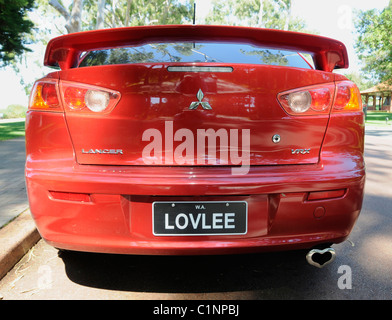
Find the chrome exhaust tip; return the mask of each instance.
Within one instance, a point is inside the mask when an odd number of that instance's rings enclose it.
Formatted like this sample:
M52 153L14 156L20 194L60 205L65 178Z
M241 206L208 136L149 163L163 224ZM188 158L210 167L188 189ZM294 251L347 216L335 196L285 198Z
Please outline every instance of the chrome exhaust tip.
M336 257L335 249L331 248L326 248L324 249L313 249L308 252L306 256L306 259L309 264L319 268L321 268L334 261Z

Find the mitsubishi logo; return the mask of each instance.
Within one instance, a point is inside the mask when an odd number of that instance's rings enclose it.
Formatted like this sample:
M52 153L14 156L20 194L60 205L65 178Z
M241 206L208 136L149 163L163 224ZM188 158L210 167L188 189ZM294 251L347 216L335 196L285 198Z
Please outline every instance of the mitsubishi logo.
M189 109L193 110L197 109L199 105L201 105L203 109L209 110L212 109L212 108L209 103L205 101L203 103L202 99L204 98L204 95L201 89L200 88L196 96L198 100L199 101L193 102L190 103Z

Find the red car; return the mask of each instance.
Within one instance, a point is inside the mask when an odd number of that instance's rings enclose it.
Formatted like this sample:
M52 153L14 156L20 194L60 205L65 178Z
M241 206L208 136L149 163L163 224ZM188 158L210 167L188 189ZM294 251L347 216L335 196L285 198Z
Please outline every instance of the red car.
M339 41L314 35L256 28L220 26L170 25L97 30L66 35L50 40L43 64L58 69L36 82L32 90L26 121L26 179L31 212L41 235L48 243L58 248L70 250L130 254L192 255L242 253L278 250L324 248L334 257L330 244L344 241L351 231L361 210L365 182L364 147L364 119L360 94L355 84L332 70L349 67L346 47Z

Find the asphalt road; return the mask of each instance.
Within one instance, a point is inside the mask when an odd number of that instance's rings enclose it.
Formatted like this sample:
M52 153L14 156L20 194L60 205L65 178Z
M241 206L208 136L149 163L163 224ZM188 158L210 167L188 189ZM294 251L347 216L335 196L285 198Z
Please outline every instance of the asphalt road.
M321 270L307 264L303 252L292 252L227 256L179 257L131 256L59 252L41 240L0 282L0 298L17 300L34 299L108 299L160 300L177 299L181 300L206 299L238 300L243 299L310 299L314 300L329 299L350 300L363 299L392 300L392 130L384 131L369 128L366 134L366 150L367 178L366 191L362 213L348 241L334 246L337 256L335 261Z

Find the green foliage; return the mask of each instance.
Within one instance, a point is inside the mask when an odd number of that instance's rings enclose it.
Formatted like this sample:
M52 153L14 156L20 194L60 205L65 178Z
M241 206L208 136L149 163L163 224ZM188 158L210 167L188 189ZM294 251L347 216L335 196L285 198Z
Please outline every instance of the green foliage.
M392 20L392 3L390 3L384 10L380 11L374 9L360 12L357 17L355 24L358 35L355 46L359 58L364 65L362 70L368 77L380 81L391 80L392 76L392 44L391 40Z
M104 8L104 28L115 27L133 26L159 24L159 25L190 23L193 17L193 8L191 1L183 2L176 0L134 0L130 1L124 0L119 0L114 2L110 0L106 0ZM84 7L83 30L92 30L96 28L98 8L96 0L84 0Z
M16 57L21 55L25 51L31 51L25 46L27 43L26 35L30 33L34 25L26 16L27 12L33 10L34 0L0 0L0 67L10 64Z
M372 87L376 85L376 83L372 81L368 80L365 79L362 75L357 72L353 72L349 73L346 73L344 74L347 78L355 83L361 91Z
M215 24L234 25L258 27L296 31L303 31L305 27L304 21L291 15L291 0L213 0L213 8L211 13L206 19L207 24Z
M105 28L160 24L159 25L192 23L193 17L193 6L194 0L119 0L115 1L111 0L104 0L104 5L99 13L99 0L84 0L83 4L82 23L82 30L93 30L97 28L97 20L100 15L104 16L104 23L100 27ZM212 9L205 21L206 24L217 24L251 26L298 31L304 31L305 25L304 21L291 15L291 0L212 0ZM44 0L39 0L40 5L47 8L52 1ZM72 3L70 8L64 8L70 13L72 9Z
M26 107L21 105L15 104L11 105L10 105L2 112L3 114L3 118L5 119L24 118L25 118L27 109Z

